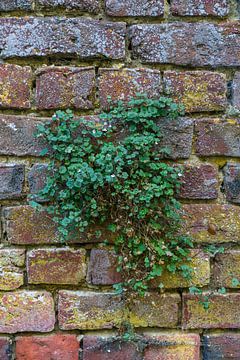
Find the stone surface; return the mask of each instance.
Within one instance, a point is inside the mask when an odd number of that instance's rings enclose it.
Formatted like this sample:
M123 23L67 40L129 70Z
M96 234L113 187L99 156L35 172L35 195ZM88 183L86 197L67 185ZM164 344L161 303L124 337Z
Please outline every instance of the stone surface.
M177 326L178 322L178 317L179 305L181 300L179 294L171 294L147 293L142 297L138 297L133 295L130 301L129 310L129 320L134 327L160 327L173 328Z
M240 208L236 206L215 204L186 204L182 206L185 213L184 218L187 221L183 229L184 233L188 234L192 236L195 242L204 243L212 243L235 242L240 242Z
M48 109L65 109L69 108L80 109L92 109L94 100L95 75L95 71L93 67L78 68L76 67L47 67L42 69L37 73L36 88L36 105L39 110Z
M225 156L240 157L240 148L239 144L240 132L240 123L238 120L234 120L222 121L218 119L204 121L204 118L201 122L197 122L195 127L196 137L196 154L200 156Z
M37 130L37 125L41 123L45 119L39 119L35 117L15 116L0 115L0 155L33 156L39 156L41 152L46 146L37 139L36 139L34 135ZM8 140L11 139L11 141Z
M207 334L203 336L203 356L204 360L217 360L224 359L226 360L235 359L237 360L239 358L240 350L240 334L229 332L228 333L216 334Z
M183 294L183 329L196 329L225 328L240 328L240 294L234 293L229 293L224 295L216 294L216 293L210 296L210 305L208 310L204 309L202 304L199 303L199 296L192 295L188 294ZM207 296L209 293L203 293L203 296Z
M88 329L108 329L120 324L123 320L123 304L121 300L121 297L113 293L101 293L86 291L74 291L62 290L59 291L58 312L59 326L61 330Z
M4 11L25 10L23 11L31 10L32 8L33 1L31 0L2 0L0 4L0 11Z
M105 0L105 5L107 14L111 16L116 16L123 17L127 16L134 17L142 17L146 16L153 17L164 16L164 0L154 0L150 1L146 0Z
M27 267L28 283L35 284L78 284L85 278L86 272L86 258L85 260L86 251L83 249L76 250L68 248L59 248L55 249L48 248L44 249L36 249L32 250L27 253Z
M113 341L110 337L92 336L83 336L83 347L82 360L142 360L142 357L140 351L138 351L137 346L132 343L128 342L119 341Z
M78 360L79 348L79 343L77 339L76 335L64 334L57 334L45 336L24 336L16 338L16 360Z
M229 0L210 0L212 1L206 0L172 0L170 10L173 15L188 16L212 16L223 17L228 15L229 11Z
M144 360L200 360L200 339L199 335L187 333L185 334L175 332L173 333L163 333L157 334L146 336L149 340L150 344L144 351ZM159 342L159 345L154 345L154 342ZM150 343L153 342L153 344Z
M23 57L36 56L41 57L43 56L74 57L78 56L84 59L93 58L116 59L123 59L125 56L125 23L108 23L96 20L78 18L42 17L28 17L23 18L0 18L0 40L1 58Z
M228 162L224 169L224 188L226 195L227 200L233 203L240 204L240 164L238 163L232 163Z
M221 111L225 109L227 105L227 100L226 96L227 88L227 83L225 74L223 74L207 71L188 71L184 72L168 71L164 71L164 80L165 90L175 101L183 104L186 112Z
M162 84L161 75L160 71L156 70L146 69L100 69L99 74L100 74L99 81L99 91L100 103L103 108L108 108L108 96L111 96L111 101L122 100L128 100L132 97L134 97L136 93L146 93L150 97L159 97L162 90Z
M117 257L113 251L109 251L104 249L92 249L91 251L89 263L88 267L87 280L90 283L94 285L109 285L121 282L122 279L120 273L116 271L117 265Z
M216 166L209 164L201 164L199 165L184 165L183 172L183 176L181 179L181 183L182 183L179 195L180 198L191 199L214 199L218 197L218 170Z
M42 164L38 163L40 164L34 164L31 168L28 174L28 182L30 194L38 201L44 201L36 194L40 191L45 187L46 183L47 176L48 170L48 165L46 164Z
M227 251L226 251L222 254L218 254L215 259L215 261L213 267L213 280L215 285L219 287L236 288L240 288L240 255L240 251L236 250L229 250ZM234 281L236 278L239 282L239 284L235 285Z
M27 109L31 107L30 98L31 94L32 72L31 67L27 66L23 67L17 65L9 64L2 64L0 67L0 108L9 109Z
M0 293L0 332L7 333L25 332L26 331L49 332L53 330L55 321L54 302L51 294L45 291L24 291Z
M9 164L4 163L0 163L0 199L6 199L17 198L21 196L23 188L24 180L25 169L24 165L15 164L7 163Z
M232 96L232 100L233 106L237 108L238 109L240 109L240 72L236 72L233 79L232 88L233 91Z
M24 281L23 268L25 261L25 251L21 249L16 249L12 248L10 249L0 249L0 289L5 291L12 290L16 289L23 285Z
M12 346L11 348L12 341L7 337L0 337L0 359L3 360L8 360L12 359Z
M134 58L138 58L145 63L155 63L180 65L201 66L213 66L211 67L224 66L230 67L240 65L240 52L238 51L240 44L240 33L239 22L230 22L232 23L214 24L203 22L195 23L176 22L164 24L138 25L131 26L130 31L130 35Z
M38 0L38 3L42 6L48 8L56 8L58 7L65 8L68 10L75 10L86 11L92 13L96 13L99 9L99 0L49 0Z

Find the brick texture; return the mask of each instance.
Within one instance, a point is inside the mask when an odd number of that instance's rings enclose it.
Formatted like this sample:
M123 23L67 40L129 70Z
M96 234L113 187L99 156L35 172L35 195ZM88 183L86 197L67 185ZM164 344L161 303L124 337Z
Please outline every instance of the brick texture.
M25 263L25 254L24 250L11 248L12 249L0 249L0 270L1 274L0 281L0 290L13 290L18 288L23 285L24 281L23 267Z
M12 357L12 341L7 337L0 337L0 356L1 360L10 360Z
M222 334L207 334L203 336L203 356L204 360L210 360L231 359L238 359L240 351L240 335L231 332L227 332Z
M210 0L212 1L206 0L172 0L170 10L173 15L188 16L211 16L222 17L226 16L229 12L229 0Z
M227 164L224 169L224 188L227 200L233 203L240 204L240 164L236 163L227 163Z
M0 3L0 11L11 11L18 10L27 11L32 9L33 1L31 0L5 0Z
M76 0L38 0L38 2L42 7L47 8L56 8L58 7L65 8L68 10L75 10L86 11L92 13L96 13L99 9L99 0L80 0L82 1Z
M240 251L236 250L230 250L226 251L222 254L218 254L216 257L214 264L213 271L213 280L216 286L220 287L235 288L239 288L240 286L239 284L235 284L233 280L235 279L240 280Z
M41 163L33 165L28 174L28 184L30 193L33 197L39 201L40 201L44 200L42 199L38 196L37 195L38 192L43 189L46 184L47 175L48 171L48 165L46 164L39 164Z
M151 17L160 17L164 15L164 0L153 0L149 2L148 0L130 0L132 1L124 0L106 0L105 2L106 10L107 14L111 16L126 17L124 16L137 17L142 17L146 16Z
M236 72L233 79L232 90L233 88L233 106L234 106L239 109L240 109L240 72Z
M0 163L0 199L6 199L17 198L21 196L22 194L23 187L24 183L24 179L25 169L24 165L12 164L8 164Z

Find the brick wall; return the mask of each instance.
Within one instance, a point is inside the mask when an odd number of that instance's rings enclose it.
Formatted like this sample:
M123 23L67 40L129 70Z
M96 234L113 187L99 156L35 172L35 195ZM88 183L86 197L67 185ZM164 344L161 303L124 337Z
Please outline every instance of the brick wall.
M35 360L169 360L173 359L200 360L240 358L240 285L231 283L232 278L240 278L240 44L239 0L1 0L0 5L0 202L1 209L0 284L0 359ZM153 289L142 299L135 297L127 308L120 296L113 294L111 285L121 280L116 270L116 258L111 249L96 241L89 245L84 238L77 238L65 246L61 245L57 230L47 214L36 212L27 205L27 194L35 193L43 186L46 174L46 160L40 156L41 146L34 137L37 124L45 121L58 109L72 108L76 114L94 115L102 108L106 108L108 94L114 99L127 99L137 92L144 92L153 97L166 93L185 104L187 115L162 128L164 136L162 143L171 149L171 159L184 165L186 170L180 196L186 212L186 232L192 235L195 243L192 284L179 277L162 275L167 289L163 295ZM148 345L145 350L121 341L110 341L122 320L129 320L145 338ZM186 288L190 285L202 287L204 292L223 287L227 289L227 294L214 293L209 310L205 312L194 295L188 295ZM227 251L212 258L202 250L208 244L223 245Z

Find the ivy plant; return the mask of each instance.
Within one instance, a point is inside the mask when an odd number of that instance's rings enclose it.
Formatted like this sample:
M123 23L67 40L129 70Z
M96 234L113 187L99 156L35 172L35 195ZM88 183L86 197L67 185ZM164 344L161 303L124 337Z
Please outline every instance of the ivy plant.
M100 114L98 122L84 119L76 120L71 111L58 111L51 120L39 126L37 136L44 139L49 147L42 152L50 158L48 178L44 189L38 194L40 198L48 201L47 209L57 224L60 235L64 241L68 241L71 237L84 235L89 237L90 242L93 236L104 240L103 228L107 229L118 257L118 270L123 276L123 283L115 285L117 290L130 289L142 294L151 286L152 282L160 277L165 270L171 273L179 272L185 277L190 277L190 268L186 263L190 258L191 239L180 232L182 221L179 202L176 197L181 184L180 180L181 172L180 167L163 160L169 155L169 150L162 146L162 136L160 122L172 121L184 112L183 107L175 103L169 98L149 99L146 95L137 95L126 103L120 101L111 105L109 110ZM30 203L34 206L38 206L35 201Z

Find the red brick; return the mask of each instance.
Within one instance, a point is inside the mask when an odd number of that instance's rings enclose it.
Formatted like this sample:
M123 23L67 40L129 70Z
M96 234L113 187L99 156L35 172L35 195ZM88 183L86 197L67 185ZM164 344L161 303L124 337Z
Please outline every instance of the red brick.
M228 15L229 11L229 0L210 0L212 1L206 0L172 0L170 10L173 15L188 16L212 16L223 17Z
M126 101L130 99L130 97L134 97L136 93L146 93L150 97L159 97L162 90L162 86L161 75L160 71L156 70L146 69L100 69L99 74L100 74L99 81L99 91L100 103L102 107L107 108L108 106L108 96L111 96L111 101L122 100Z
M95 72L93 67L78 68L76 67L47 67L40 70L37 75L36 86L36 105L38 109L64 109L68 108L83 109L93 109L95 80Z
M106 0L105 3L106 11L108 15L122 17L126 16L133 17L142 17L146 16L151 17L159 17L164 15L164 0L154 0L150 2L147 0Z
M116 271L117 265L117 257L114 252L102 249L93 249L91 251L89 264L88 269L87 277L87 281L95 285L109 285L121 282L121 277L120 273Z
M16 338L16 360L67 360L79 360L79 343L77 339L76 335L64 334L54 334L47 336L25 336Z
M0 185L1 183L0 192L0 199L6 199L17 198L21 196L22 196L22 192L24 183L25 169L24 165L0 163Z
M211 295L209 299L210 303L208 311L204 309L202 304L199 303L200 295L197 296L188 294L183 294L183 328L188 329L195 329L202 328L206 329L215 328L240 328L240 294L234 293L230 293L223 295L217 294ZM209 296L207 292L202 295L205 296Z
M141 354L138 350L136 345L132 343L119 340L114 340L110 337L90 336L84 336L83 341L83 347L82 360L142 360Z
M229 163L231 162L227 163L224 169L224 188L227 200L233 203L240 204L240 164L236 163Z
M227 83L225 74L223 74L207 71L188 71L184 72L168 71L164 71L164 82L166 91L175 101L183 104L187 113L188 112L221 111L225 109L227 105L227 100L226 96L227 88Z
M28 182L30 193L36 200L40 202L46 200L37 196L38 192L42 190L45 187L47 178L48 170L48 165L46 164L39 164L41 163L33 165L28 174Z
M213 265L212 277L215 285L219 287L236 288L240 288L240 283L235 285L232 279L236 279L240 281L240 251L236 250L227 250L229 251L224 251L224 253L222 254L218 254L215 259L215 261Z
M198 165L184 165L183 176L181 179L181 183L182 183L179 196L180 198L193 199L213 199L217 198L218 194L218 171L216 166L209 164L202 164Z
M171 334L167 333L161 333L147 336L147 339L149 339L149 344L144 352L144 360L200 360L200 339L199 335L195 334L181 333L176 332Z
M32 284L44 284L42 283L51 284L78 284L85 278L86 272L86 266L85 259L86 251L83 249L76 250L68 248L60 248L54 249L48 248L50 249L36 249L32 250L27 253L27 266L28 282Z
M210 66L214 67L221 66L240 66L240 52L238 51L240 42L240 31L239 22L230 22L232 23L215 24L203 22L193 23L178 22L158 24L142 25L133 25L130 29L130 35L134 58L138 58L145 63L155 63L180 65L201 66Z
M118 59L123 59L125 56L125 43L126 27L125 23L111 22L104 22L99 20L85 19L79 17L73 18L59 17L32 17L0 18L0 39L1 59L16 57L22 58L36 56L40 57L45 56L72 57L76 58L76 56L83 59L93 58Z
M0 359L3 360L8 360L12 359L12 346L11 348L12 343L11 339L7 337L0 337Z
M19 291L17 292L0 293L0 301L1 305L0 310L0 332L7 333L25 332L26 331L48 332L53 330L55 322L54 302L51 294L45 291Z
M0 250L0 270L1 274L0 279L0 290L13 290L18 288L24 284L24 280L23 267L25 263L25 253L24 249L17 249L11 248L9 249L5 248Z
M14 11L18 10L27 11L32 9L33 1L34 0L5 0L0 2L0 11Z
M113 293L101 293L86 291L75 291L61 290L59 292L58 311L59 327L63 330L86 329L108 329L120 324L123 320L123 303L120 296Z
M238 109L240 109L240 72L236 72L233 79L233 85L232 83L233 93L233 98L232 100L233 106L237 108Z
M31 107L30 99L31 93L32 71L30 66L22 67L17 65L9 64L2 64L0 67L0 108L8 109L27 109Z
M59 7L64 8L68 10L75 10L86 11L92 13L97 13L99 10L99 0L80 0L82 1L76 0L38 0L39 5L40 5L45 8L55 8Z
M228 332L230 333L214 334L207 334L203 336L203 356L204 360L218 360L223 359L227 360L234 359L238 359L240 352L240 334L234 333Z

